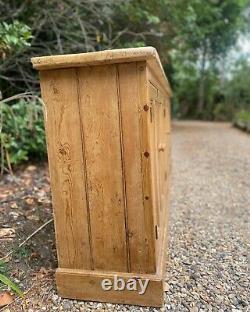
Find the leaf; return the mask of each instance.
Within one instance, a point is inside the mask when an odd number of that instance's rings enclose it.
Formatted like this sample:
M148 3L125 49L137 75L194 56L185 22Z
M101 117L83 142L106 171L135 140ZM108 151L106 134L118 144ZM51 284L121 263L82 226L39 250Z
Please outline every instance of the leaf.
M18 207L17 203L15 202L13 203L12 203L10 207L13 209L17 209Z
M21 297L25 297L24 296L23 292L19 289L19 287L8 278L5 276L1 274L0 275L0 281L4 284L9 287L16 293Z
M34 221L38 221L41 219L36 215L28 215L25 217L29 220Z
M34 199L29 197L30 198L26 198L25 201L28 205L33 205L34 203Z
M4 292L0 293L0 307L2 307L11 303L12 303L13 299L13 295L12 297L9 292Z
M13 228L1 228L0 231L0 239L5 238L11 238L15 237L15 229Z
M6 262L5 262L1 260L0 261L0 273L2 274L6 274L8 272L8 268Z

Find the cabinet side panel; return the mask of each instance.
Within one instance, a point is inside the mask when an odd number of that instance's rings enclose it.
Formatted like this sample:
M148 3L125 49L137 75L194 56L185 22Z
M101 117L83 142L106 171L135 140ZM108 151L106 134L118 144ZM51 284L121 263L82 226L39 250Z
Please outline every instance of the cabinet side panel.
M153 123L155 123L155 136L156 164L154 172L156 177L156 183L157 187L155 193L157 199L158 196L158 204L160 215L159 221L157 221L159 226L159 238L157 242L157 273L162 276L164 273L167 245L166 247L167 239L168 218L169 210L170 166L171 155L170 154L170 135L171 129L170 106L170 99L168 93L162 87L150 69L148 71L148 76L150 89L156 90L158 92L149 92L149 97L153 98L155 99L154 104L154 114Z
M144 204L142 178L142 156L140 142L139 111L138 106L140 103L140 97L137 73L137 64L135 63L125 63L118 66L120 98L121 122L122 131L123 151L124 172L125 180L126 202L127 218L127 232L129 245L130 265L131 272L147 273L154 271L154 262L149 243L152 229L146 227L148 217L144 210Z
M144 209L144 213L145 227L148 233L147 238L145 241L147 245L148 255L148 270L151 272L155 272L156 268L155 259L155 239L157 234L155 230L154 223L153 201L152 194L152 175L151 156L153 152L150 148L150 137L149 133L150 129L150 110L144 110L145 105L150 106L148 95L147 76L147 67L146 62L137 62L137 78L139 98L138 106L139 126L140 138L141 160L142 172L141 170L142 178L143 201Z
M170 145L170 100L167 94L161 94L159 91L159 95L162 95L163 99L164 116L163 119L163 134L162 138L165 145L165 149L163 154L162 165L161 165L164 169L163 183L162 192L162 207L163 205L162 220L160 238L161 245L158 264L158 274L162 276L164 275L164 270L167 252L168 232L169 207L170 197L170 166L171 162Z
M154 224L156 228L157 232L156 247L155 246L156 252L156 259L158 259L159 251L161 247L159 243L159 224L160 218L159 211L160 207L159 192L158 165L159 167L158 161L158 157L157 134L157 127L159 127L157 115L158 114L157 109L157 105L156 101L157 97L157 89L148 81L148 96L150 104L151 119L150 120L150 143L151 155L152 177L152 196L153 204L154 220Z
M105 66L85 67L78 69L78 73L80 97L80 110L82 125L82 131L84 139L84 148L85 152L87 188L90 215L91 235L93 258L94 269L108 270L113 271L128 271L124 205L124 196L120 136L120 128L117 81L116 65Z
M81 138L77 88L76 73L74 69L59 69L61 70L44 71L40 72L42 96L46 106L46 131L49 163L50 169L52 196L55 220L55 226L59 267L64 268L77 268L82 269L91 268L91 260L87 219L87 208L85 194L83 170L83 156L81 146Z

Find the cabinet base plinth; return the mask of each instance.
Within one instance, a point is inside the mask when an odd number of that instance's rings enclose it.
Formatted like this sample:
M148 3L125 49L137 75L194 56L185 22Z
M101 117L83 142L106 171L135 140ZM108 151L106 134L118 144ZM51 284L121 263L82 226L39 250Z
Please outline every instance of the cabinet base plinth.
M73 299L113 303L160 307L163 305L163 296L164 292L163 285L163 278L157 275L124 273L119 272L115 273L107 273L100 271L91 271L71 269L65 269L59 268L56 272L56 278L58 293L61 297ZM124 285L124 290L118 290L117 288L123 288ZM107 280L104 283L103 280Z

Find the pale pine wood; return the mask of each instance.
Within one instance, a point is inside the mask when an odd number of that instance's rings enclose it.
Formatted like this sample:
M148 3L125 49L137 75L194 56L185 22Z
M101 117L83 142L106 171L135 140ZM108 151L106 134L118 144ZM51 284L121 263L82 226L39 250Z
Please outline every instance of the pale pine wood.
M119 122L118 100L116 76L116 69L114 64L109 66L104 66L85 68L80 68L78 72L80 99L80 112L82 123L82 127L84 138L84 147L87 170L87 189L90 213L90 222L92 246L94 269L124 271L128 271L127 260L126 232L124 218L124 200L121 157L121 150Z
M36 57L32 58L33 67L39 70L44 70L61 68L76 67L89 66L109 64L120 63L136 62L141 61L147 61L148 65L154 73L154 74L164 87L167 91L169 96L171 96L171 90L163 69L157 52L155 48L151 47L143 47L141 48L136 48L120 49L108 50L96 52L74 54L62 55L50 56Z
M164 178L165 168L164 159L165 143L163 129L163 121L164 123L163 116L163 105L161 97L159 95L159 90L158 92L158 96L156 102L158 120L157 125L157 144L156 148L157 148L158 159L157 164L158 162L158 170L159 186L158 191L159 189L159 200L160 206L159 204L160 216L160 229L162 229L162 220L164 201L165 192L164 191Z
M164 276L167 253L167 230L168 226L169 204L170 174L170 103L168 94L160 82L149 67L147 73L149 83L148 88L148 96L152 104L153 117L150 134L151 138L151 148L155 150L155 154L156 158L154 174L155 178L154 182L156 190L155 192L155 196L158 200L155 204L155 210L157 210L159 219L156 219L159 226L159 239L157 244L156 242L156 252L158 261L157 264L157 271L160 276ZM159 151L159 145L164 146L164 151ZM167 174L166 179L165 181L165 173ZM164 109L165 111L165 117L164 114Z
M170 89L155 49L151 48L140 48L61 56L44 57L32 59L34 67L41 70L41 82L42 94L47 110L46 134L47 138L57 242L59 265L56 275L59 294L64 297L81 299L158 306L163 304L163 283L165 271L171 165L170 158L171 145L170 140ZM140 295L136 292L125 291L119 292L101 290L100 285L103 278L114 278L114 273L126 279L133 277L151 279L146 294Z
M84 183L83 166L83 155L81 145L80 124L78 102L78 93L76 79L76 74L74 69L47 71L41 72L41 87L43 99L46 106L46 129L51 182L52 195L55 218L55 225L59 266L66 268L91 268L91 260L87 219L87 208Z
M160 216L161 214L160 223L160 241L162 241L165 229L165 221L166 201L166 183L165 176L167 173L167 163L166 165L167 158L166 153L167 155L166 133L165 129L167 124L166 117L167 112L166 112L164 95L158 90L157 104L158 112L158 140L157 145L158 151L159 177L159 187L160 209ZM165 115L163 114L165 109Z
M168 90L165 85L161 82L163 81L158 79L159 74L157 75L155 70L151 69L153 68L149 66L147 66L147 78L149 82L153 86L157 89L157 93L156 98L161 101L163 101L163 99L162 98L158 98L158 96L159 91L163 94L164 98L170 98L171 96L171 92L170 94Z
M148 87L148 95L150 99L150 100L154 100L157 99L158 90L157 89L149 80ZM148 76L148 72L147 70L147 74Z
M140 143L140 132L138 114L138 106L135 104L139 102L140 85L138 83L137 62L118 65L119 81L120 106L121 110L121 122L123 138L123 155L126 190L127 229L127 233L129 242L130 270L132 272L148 273L154 271L155 265L155 260L153 256L149 256L151 252L148 241L152 240L152 230L148 227L146 227L147 221L150 216L145 215L150 211L144 211L144 204L142 178L142 161ZM142 112L142 114L147 114L150 112ZM140 226L138 226L138 220L140 220Z
M148 236L146 241L148 254L147 253L148 268L148 272L155 272L156 270L155 261L153 260L156 257L155 252L155 231L154 224L152 207L153 203L152 192L152 168L151 155L153 151L150 150L149 126L150 122L150 115L149 111L144 111L144 106L145 104L149 105L147 93L147 83L146 66L146 62L137 62L137 75L139 91L138 112L140 132L140 147L142 163L142 183L143 187L142 189L143 195L144 213L144 217L145 227L151 232Z
M161 244L162 246L159 251L157 267L157 273L160 277L165 275L165 269L167 264L166 262L168 254L168 248L167 250L168 240L168 234L167 236L168 230L168 221L169 215L170 195L170 182L171 170L170 161L168 161L167 167L167 171L166 192L166 201L164 206L164 210L162 218L163 218L163 223L162 228L163 230L161 236ZM170 158L170 147L168 150L168 155Z
M163 283L162 279L156 275L146 275L111 272L111 273L76 270L64 269L58 269L56 273L56 277L59 295L63 297L95 301L116 303L129 304L145 306L150 306L161 307L163 304ZM131 278L139 278L143 280L148 279L150 280L145 294L141 295L136 291L130 291L126 290L122 291L113 291L115 290L104 291L101 287L102 280L107 278L113 281L115 274L122 278L126 281Z
M159 222L160 218L159 211L159 201L158 190L159 186L158 171L158 164L157 160L158 158L157 141L156 132L157 134L156 117L156 109L157 89L150 83L148 83L148 97L150 104L150 123L149 127L150 145L151 155L152 177L152 195L153 205L152 205L154 217L154 223L155 231L159 232ZM156 251L156 259L159 252L160 247L161 249L161 241L158 239L156 239L155 247Z

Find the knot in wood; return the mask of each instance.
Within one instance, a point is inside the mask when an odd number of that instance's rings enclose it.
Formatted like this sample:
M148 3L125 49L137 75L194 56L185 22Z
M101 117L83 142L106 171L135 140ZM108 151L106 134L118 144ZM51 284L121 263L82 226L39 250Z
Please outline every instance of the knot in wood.
M58 152L59 159L64 161L65 162L70 160L70 147L68 143L66 143L62 145L59 148L59 154Z

